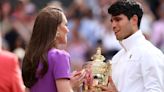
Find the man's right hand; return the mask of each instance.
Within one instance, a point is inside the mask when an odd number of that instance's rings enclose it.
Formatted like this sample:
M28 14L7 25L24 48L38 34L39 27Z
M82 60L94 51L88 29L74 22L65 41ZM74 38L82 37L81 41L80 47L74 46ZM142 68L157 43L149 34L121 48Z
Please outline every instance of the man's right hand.
M102 92L118 92L118 91L113 81L111 76L109 76L108 79L108 85L107 86L101 85L96 86L102 89Z

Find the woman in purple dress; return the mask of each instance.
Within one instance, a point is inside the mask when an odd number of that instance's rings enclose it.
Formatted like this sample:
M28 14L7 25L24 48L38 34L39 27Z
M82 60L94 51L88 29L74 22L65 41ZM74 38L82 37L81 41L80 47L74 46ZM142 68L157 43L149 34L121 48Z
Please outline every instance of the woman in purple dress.
M67 20L63 12L60 8L50 7L46 7L40 11L35 21L33 31L30 42L27 48L22 67L22 74L24 83L26 87L30 88L30 92L73 92L73 88L81 83L82 83L83 79L85 75L85 72L78 72L73 75L70 74L70 57L68 53L66 51L58 49L58 45L67 43L67 34L69 31L66 25L67 24Z

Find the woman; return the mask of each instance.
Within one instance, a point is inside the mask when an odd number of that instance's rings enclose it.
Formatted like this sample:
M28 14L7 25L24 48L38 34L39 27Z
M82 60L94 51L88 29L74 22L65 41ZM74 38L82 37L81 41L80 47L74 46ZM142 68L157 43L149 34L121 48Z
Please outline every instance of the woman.
M73 77L71 77L70 70L70 63L69 61L70 57L68 53L63 50L58 50L58 45L67 43L67 34L69 31L66 25L67 24L67 20L64 14L60 8L47 7L43 9L42 9L36 18L30 42L27 48L23 62L22 69L22 74L24 83L28 89L29 87L31 92L73 92L72 88L73 86L73 88L81 83L82 83L83 79L85 75L85 72L80 72L74 73Z

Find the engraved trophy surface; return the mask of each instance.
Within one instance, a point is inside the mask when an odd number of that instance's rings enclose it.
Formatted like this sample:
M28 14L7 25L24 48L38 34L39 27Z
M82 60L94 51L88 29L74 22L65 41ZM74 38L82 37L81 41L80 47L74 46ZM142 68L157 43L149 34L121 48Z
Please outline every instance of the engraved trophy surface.
M100 91L102 90L95 86L100 84L103 85L107 85L108 83L108 76L110 76L111 72L111 67L110 62L105 63L105 61L104 63L105 58L102 54L101 56L101 49L102 48L98 47L96 53L97 54L95 54L91 57L92 61L87 62L87 65L86 63L84 67L87 71L88 69L89 75L87 75L91 78L88 78L86 83L84 83L84 92L88 92L88 90L94 90L94 92L102 92Z

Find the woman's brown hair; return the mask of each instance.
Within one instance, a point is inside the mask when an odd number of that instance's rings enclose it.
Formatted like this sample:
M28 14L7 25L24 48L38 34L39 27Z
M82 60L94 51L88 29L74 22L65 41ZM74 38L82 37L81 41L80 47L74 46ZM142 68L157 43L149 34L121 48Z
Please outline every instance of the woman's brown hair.
M55 47L55 39L57 31L58 26L62 23L62 15L61 11L63 11L59 8L47 7L41 10L36 18L33 29L33 32L28 46L27 47L24 59L23 60L22 71L22 75L25 86L29 88L33 86L37 81L38 79L36 76L36 72L39 64L42 64L43 66L40 72L39 71L39 76L42 77L44 76L48 69L48 65L47 54L48 50L54 47Z

